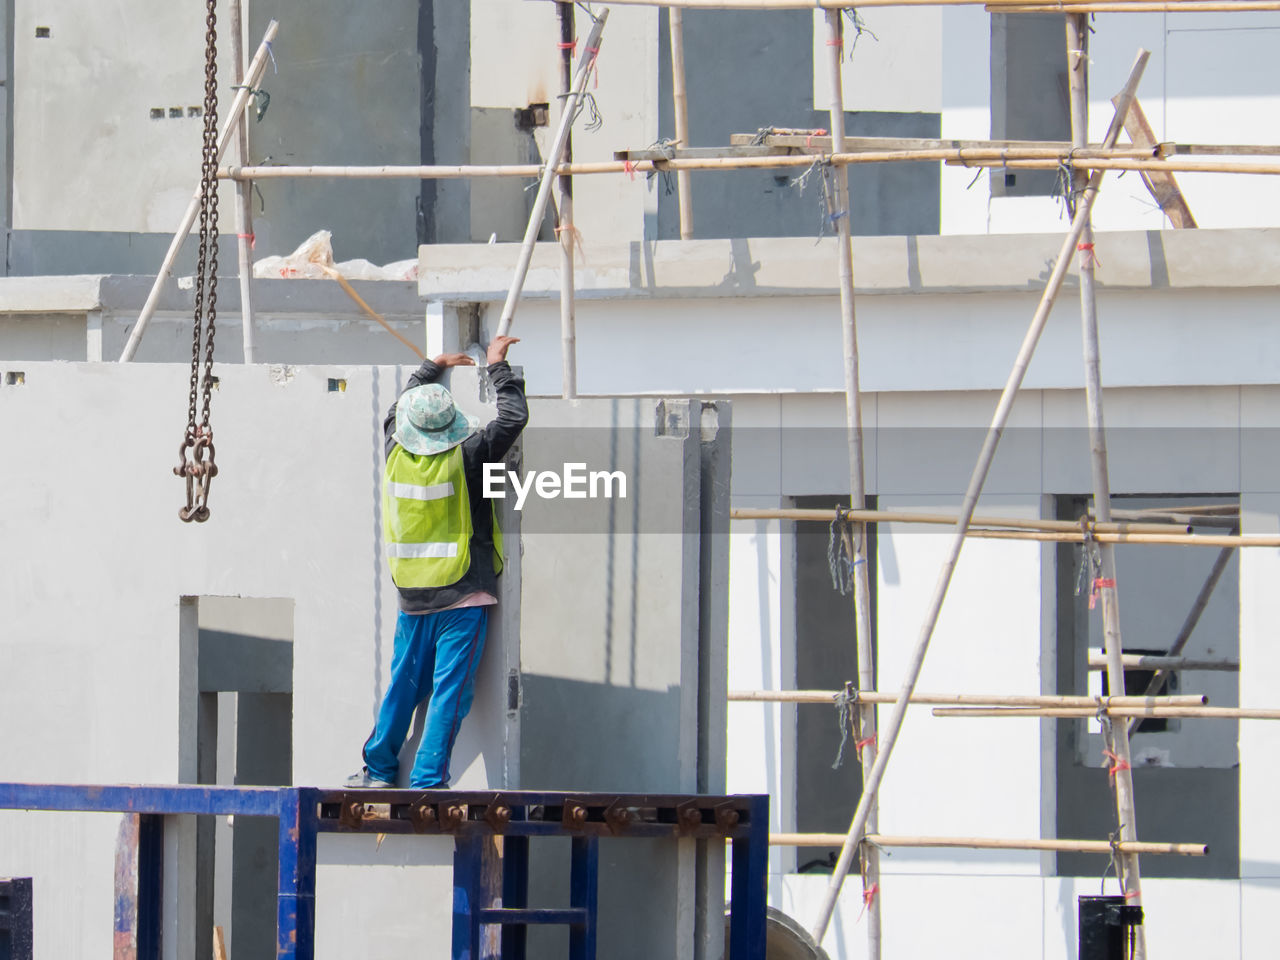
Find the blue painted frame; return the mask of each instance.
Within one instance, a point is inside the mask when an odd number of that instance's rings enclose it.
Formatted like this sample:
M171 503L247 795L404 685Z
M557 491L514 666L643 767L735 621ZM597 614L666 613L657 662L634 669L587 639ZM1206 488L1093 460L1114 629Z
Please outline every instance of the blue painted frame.
M730 960L764 960L768 847L768 796L758 795L725 797L531 792L378 790L338 791L304 787L108 786L0 783L0 809L142 814L138 862L138 959L159 960L161 953L163 815L234 815L274 817L278 823L277 952L278 960L314 960L316 849L319 832L384 832L454 835L453 958L524 960L524 927L541 922L570 926L570 960L594 960L598 906L599 842L602 837L683 837L732 841ZM527 908L529 837L571 836L570 907L550 910ZM430 805L433 817L455 802L465 813L457 823L442 825L436 820L414 822L405 811ZM528 811L567 808L582 804L585 821L565 824L528 815ZM617 823L607 817L615 807L656 811L650 816ZM371 804L387 804L389 817L365 816ZM485 938L483 927L501 926L500 936ZM505 817L489 816L501 804Z
M0 897L4 897L0 909L0 932L6 937L7 957L11 960L33 960L32 899L32 878L1 878L0 883Z

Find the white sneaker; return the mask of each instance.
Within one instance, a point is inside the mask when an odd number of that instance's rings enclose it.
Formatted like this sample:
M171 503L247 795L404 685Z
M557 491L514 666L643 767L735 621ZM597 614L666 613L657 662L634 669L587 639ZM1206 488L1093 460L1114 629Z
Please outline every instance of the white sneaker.
M362 767L360 772L352 775L346 779L344 786L350 788L395 789L395 783L372 777L367 769Z

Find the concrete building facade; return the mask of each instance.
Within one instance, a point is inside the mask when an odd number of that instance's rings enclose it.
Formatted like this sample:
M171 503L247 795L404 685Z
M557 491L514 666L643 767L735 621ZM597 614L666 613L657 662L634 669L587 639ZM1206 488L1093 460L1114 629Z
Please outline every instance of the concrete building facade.
M236 767L237 729L291 727L255 775L328 783L346 774L385 672L395 596L376 559L379 423L412 358L323 280L255 282L260 365L241 368L235 283L222 279L216 410L225 414L212 522L193 531L179 526L169 459L181 426L191 293L171 281L134 367L112 367L194 183L202 41L198 13L147 0L116 0L61 17L11 3L7 21L7 277L0 280L0 541L16 545L3 565L0 722L31 735L0 740L0 780L171 782L199 777L198 733L213 730L223 772ZM834 242L819 236L818 199L778 171L694 175L695 238L679 242L674 197L662 176L577 178L579 402L560 401L557 247L539 246L516 323L536 419L602 440L656 444L645 509L670 502L574 569L576 597L556 597L557 535L528 528L523 588L505 600L521 629L493 647L461 765L463 785L556 786L769 792L775 830L843 831L861 788L856 766L831 770L841 735L828 708L719 703L725 689L837 686L854 675L848 601L831 588L825 531L774 521L734 521L727 538L689 533L690 483L729 476L732 506L832 505L849 494ZM1272 269L1280 257L1271 177L1179 176L1202 231L1170 231L1136 174L1107 178L1096 212L1103 366L1114 492L1134 504L1238 502L1245 533L1278 533L1280 505L1271 453L1280 419ZM1064 220L1053 177L905 163L854 171L852 223L871 494L880 506L954 510L1020 336L1056 255ZM247 5L248 48L272 16L282 21L266 115L251 127L250 158L275 164L528 162L546 148L547 127L520 128L516 111L556 100L558 27L551 4L396 2L373 17L342 3ZM1204 860L1143 860L1149 947L1159 957L1260 956L1274 939L1280 871L1271 798L1280 777L1269 723L1187 720L1134 737L1140 837L1210 842ZM287 252L317 229L333 229L339 256L391 261L420 253L419 280L361 284L366 300L430 354L488 341L531 202L524 182L262 182L255 208L256 257ZM993 17L978 7L869 9L847 64L845 99L851 134L1066 139L1057 106L1060 17ZM1101 839L1114 827L1097 733L1086 721L938 719L913 710L881 795L883 833ZM954 693L1095 693L1084 660L1098 627L1078 592L1079 552L1042 544L975 541L966 545L920 688ZM1077 894L1096 892L1106 858L896 850L882 862L885 956L1072 957ZM1280 85L1266 58L1276 14L1100 14L1091 46L1091 128L1097 138L1138 44L1155 52L1138 95L1161 140L1274 143ZM687 14L693 146L712 146L765 126L825 127L824 38L811 12ZM1069 284L1044 336L980 509L993 514L1075 519L1090 493L1077 307ZM373 850L349 837L322 848L320 955L382 955L445 937L448 849L391 839ZM18 813L0 817L0 873L36 876L37 926L55 953L93 955L109 928L114 822ZM666 12L623 6L611 12L593 95L605 126L575 133L575 156L598 160L672 136ZM1188 672L1178 683L1223 705L1270 706L1275 549L1247 549L1232 563L1189 653L1239 659L1239 676ZM635 875L664 878L646 940L619 925L611 955L717 957L713 851L640 854ZM896 690L945 546L945 535L887 525L876 533L874 593L879 685ZM1123 631L1139 649L1161 649L1191 601L1214 550L1133 547L1121 556ZM811 922L830 873L825 851L774 849L769 900L804 925ZM180 889L175 869L170 955L196 956L197 915L236 916L229 887ZM861 891L854 877L823 945L833 960L865 955ZM257 686L204 662L200 631L251 637ZM597 714L627 733L629 749L596 754L582 730ZM52 469L68 448L97 471L87 512L82 477ZM168 851L174 865L195 863L206 848L195 826ZM329 442L320 457L293 434L296 423L324 423ZM73 589L57 585L69 545L90 563ZM289 603L266 611L218 610L217 596ZM589 615L579 638L531 627ZM514 709L506 680L513 664L529 676ZM647 430L669 406L684 434ZM74 176L49 158L76 155ZM424 901L443 907L411 925Z

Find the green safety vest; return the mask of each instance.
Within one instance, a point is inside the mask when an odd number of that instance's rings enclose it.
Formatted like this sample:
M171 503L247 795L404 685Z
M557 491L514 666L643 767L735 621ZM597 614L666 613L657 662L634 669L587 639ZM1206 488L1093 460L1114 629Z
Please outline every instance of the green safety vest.
M473 530L469 496L460 445L442 454L416 456L397 444L387 459L384 476L382 501L384 542L393 581L400 588L437 588L457 583L470 568L470 542ZM497 574L502 568L502 537L495 510L493 516L494 569Z

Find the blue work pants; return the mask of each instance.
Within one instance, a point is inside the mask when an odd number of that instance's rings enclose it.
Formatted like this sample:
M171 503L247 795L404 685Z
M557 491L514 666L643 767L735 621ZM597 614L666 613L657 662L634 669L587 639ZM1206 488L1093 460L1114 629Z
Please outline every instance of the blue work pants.
M399 767L398 756L417 705L428 698L424 730L410 777L411 788L443 788L449 785L449 760L461 722L471 708L476 675L485 642L488 606L475 606L424 614L399 613L394 645L391 679L379 710L375 727L363 750L364 763L371 777L395 783Z

